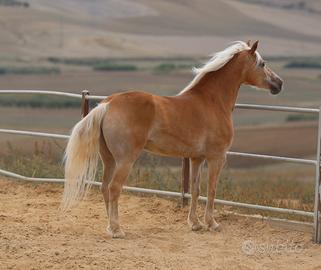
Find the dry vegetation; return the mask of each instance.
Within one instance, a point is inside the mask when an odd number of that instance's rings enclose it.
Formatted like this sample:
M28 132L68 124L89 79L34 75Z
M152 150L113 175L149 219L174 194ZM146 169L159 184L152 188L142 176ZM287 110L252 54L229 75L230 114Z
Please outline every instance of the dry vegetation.
M245 163L234 161L234 165L242 167L232 168L233 160L229 160L228 164L225 168L219 182L216 198L221 199L287 208L298 209L308 211L313 211L314 199L314 171L312 167L294 166L284 164L280 165L254 165L249 161ZM63 167L61 163L64 146L55 142L44 141L41 143L36 140L30 150L8 143L6 147L7 151L2 151L3 157L0 162L0 167L19 174L34 177L63 178ZM175 159L165 159L144 153L137 162L126 184L130 186L134 186L155 189L175 191L180 191L180 181L181 173L179 165L181 160ZM207 174L205 165L202 175L201 186L201 194L206 197ZM275 216L289 218L299 218L293 216L272 214ZM101 178L102 172L100 167L97 176L99 182ZM271 215L271 213L260 212L263 215ZM259 211L244 211L248 213L258 212Z

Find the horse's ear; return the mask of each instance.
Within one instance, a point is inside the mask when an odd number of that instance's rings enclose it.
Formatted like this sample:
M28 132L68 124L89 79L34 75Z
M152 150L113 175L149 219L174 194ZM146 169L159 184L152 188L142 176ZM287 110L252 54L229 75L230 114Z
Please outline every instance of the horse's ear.
M246 42L249 47L251 46L251 40L249 40Z
M259 41L257 39L256 43L255 41L250 50L251 55L252 54L254 54L257 49Z

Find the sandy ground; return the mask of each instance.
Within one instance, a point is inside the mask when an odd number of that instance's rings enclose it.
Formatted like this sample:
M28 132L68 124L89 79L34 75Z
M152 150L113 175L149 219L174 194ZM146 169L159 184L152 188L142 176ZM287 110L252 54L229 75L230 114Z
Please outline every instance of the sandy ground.
M122 195L120 207L123 227L127 234L125 240L112 240L105 230L107 222L102 197L97 189L93 189L87 200L66 214L61 214L58 210L62 190L61 186L50 184L35 184L0 180L0 269L7 269L321 269L320 251L321 247L311 242L311 234L272 227L265 222L236 216L222 212L217 213L217 220L222 224L222 231L213 233L202 231L197 233L190 231L186 223L187 209L181 209L177 202L153 197L139 197L126 194Z

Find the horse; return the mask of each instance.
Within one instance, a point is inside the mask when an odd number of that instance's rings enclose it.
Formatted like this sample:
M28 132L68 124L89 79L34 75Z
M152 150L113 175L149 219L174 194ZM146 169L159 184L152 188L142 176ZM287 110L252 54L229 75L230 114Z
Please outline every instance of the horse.
M257 50L258 40L252 44L248 42L236 41L223 50L214 54L210 60L203 66L194 70L196 76L180 93L174 96L160 96L144 92L126 92L118 93L108 96L74 127L67 145L65 155L65 180L62 204L62 209L67 210L85 196L91 181L95 176L99 155L103 164L103 173L101 190L109 219L107 230L113 238L124 238L125 235L119 224L118 211L118 202L123 185L127 178L135 161L143 150L164 156L183 157L190 159L191 200L188 218L188 223L193 231L203 229L214 231L221 229L214 218L214 200L217 182L222 168L226 159L226 154L231 145L234 133L233 128L232 114L241 84L245 84L270 91L274 96L282 90L283 80L268 67ZM200 169L205 160L208 165L207 201L205 209L204 224L199 219L196 212L198 199L200 191Z

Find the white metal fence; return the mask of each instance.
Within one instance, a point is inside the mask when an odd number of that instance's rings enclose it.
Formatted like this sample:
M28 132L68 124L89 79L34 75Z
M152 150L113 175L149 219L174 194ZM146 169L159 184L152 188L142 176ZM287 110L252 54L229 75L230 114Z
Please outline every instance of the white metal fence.
M259 205L215 199L216 203L230 206L247 208L268 211L272 211L285 214L293 214L308 217L313 217L314 221L314 241L321 244L321 224L320 220L321 198L320 171L321 125L321 106L319 109L311 108L286 107L282 106L274 106L247 104L237 104L236 108L240 109L261 110L298 113L314 114L318 115L318 137L316 153L316 158L315 160L277 156L257 154L236 152L228 152L228 155L233 156L267 159L271 160L295 163L309 165L315 167L315 197L314 212L309 212L298 210ZM72 93L52 91L28 90L0 90L0 94L31 94L54 95L78 98L82 100L82 110L83 116L87 114L89 110L89 100L101 100L107 97L103 96L91 96L88 91L84 90L81 95ZM191 198L190 194L183 192L181 193L177 192L131 187L125 186L124 190L132 192L155 194L157 195L164 196ZM39 132L5 129L0 129L0 133L5 133L29 136L34 136L58 139L68 139L69 135ZM45 178L38 178L23 176L6 170L0 169L0 174L14 178L27 181L54 182L62 183L65 179ZM93 181L92 185L101 185L100 182ZM206 197L200 197L200 201L206 201Z

